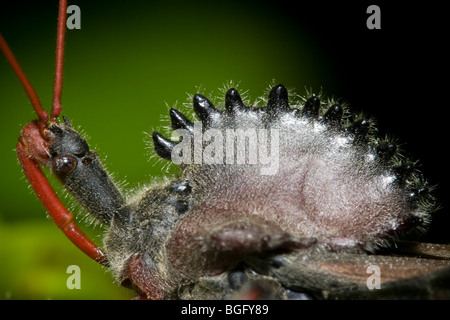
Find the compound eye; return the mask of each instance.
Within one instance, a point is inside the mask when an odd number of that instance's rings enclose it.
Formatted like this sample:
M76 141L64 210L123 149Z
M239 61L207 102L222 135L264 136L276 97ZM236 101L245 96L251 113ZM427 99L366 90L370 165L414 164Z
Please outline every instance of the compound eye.
M72 172L77 166L77 158L74 156L70 154L61 154L53 158L52 163L53 172L60 178L64 178Z

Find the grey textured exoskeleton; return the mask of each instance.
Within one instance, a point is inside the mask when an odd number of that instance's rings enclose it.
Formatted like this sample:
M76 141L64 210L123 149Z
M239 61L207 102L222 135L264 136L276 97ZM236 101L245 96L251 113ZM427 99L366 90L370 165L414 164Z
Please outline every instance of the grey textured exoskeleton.
M126 203L99 163L96 155L66 121L51 128L59 138L50 147L54 159L64 158L63 164L68 163L68 152L79 165L73 170L62 170L63 174L57 174L65 185L96 218L110 226L104 241L104 250L110 267L119 282L135 289L140 298L187 298L192 299L254 297L287 299L306 298L396 298L450 298L448 285L450 261L447 252L436 258L438 250L431 245L409 251L432 253L421 257L380 255L378 249L406 245L397 238L413 230L424 229L429 222L435 204L427 183L412 161L399 154L394 143L377 137L372 121L350 114L346 107L314 95L291 106L289 102L287 88L278 84L270 91L266 107L246 106L235 88L227 90L224 110L214 107L208 99L198 93L193 98L194 109L200 120L194 123L174 108L170 110L172 128L180 133L181 141L174 142L155 132L153 136L156 153L163 158L177 161L181 169L179 174L168 182L146 189ZM372 290L371 285L378 282L380 289ZM440 246L439 251L448 252L448 247Z

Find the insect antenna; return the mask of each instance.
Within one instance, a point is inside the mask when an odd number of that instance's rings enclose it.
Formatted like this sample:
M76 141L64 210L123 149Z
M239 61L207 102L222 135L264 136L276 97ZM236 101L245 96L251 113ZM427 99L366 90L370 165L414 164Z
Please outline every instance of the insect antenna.
M63 66L64 50L65 30L65 26L67 6L67 0L60 0L59 6L57 39L56 56L55 79L54 83L53 102L50 119L53 123L60 114L62 110L61 100L63 80ZM42 131L49 120L49 115L47 111L43 109L41 103L37 94L23 70L0 32L0 47L20 81L26 92L39 119L39 123Z
M42 107L41 103L37 94L23 70L9 47L4 38L0 32L0 47L17 76L25 90L39 119L41 128L42 129L48 121L49 117L48 113Z
M57 31L56 59L55 68L55 76L53 96L53 102L51 114L51 120L53 123L60 114L62 110L61 97L62 93L63 79L63 66L64 54L65 32L66 23L67 0L60 0L59 9Z

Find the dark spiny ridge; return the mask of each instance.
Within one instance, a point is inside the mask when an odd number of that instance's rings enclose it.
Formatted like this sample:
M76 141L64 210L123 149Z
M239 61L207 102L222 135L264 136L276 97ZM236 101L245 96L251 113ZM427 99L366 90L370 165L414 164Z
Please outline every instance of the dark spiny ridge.
M397 183L404 186L409 194L409 197L413 203L417 203L419 198L428 200L432 199L429 193L425 183L419 184L407 181L414 174L419 175L411 162L393 165L392 160L398 151L397 146L393 143L380 140L375 138L376 143L370 143L368 137L371 133L371 121L364 119L356 120L342 128L343 107L339 104L334 104L330 106L323 116L319 115L321 108L321 102L319 96L312 96L306 100L302 109L294 109L289 106L288 90L282 84L278 84L271 89L268 99L267 106L262 108L256 108L245 106L238 91L234 88L229 89L226 93L225 98L225 111L218 110L207 98L197 93L193 98L193 106L195 112L206 128L210 125L213 118L218 119L222 117L239 117L239 112L243 112L257 110L267 113L268 116L266 121L271 121L272 118L290 111L296 111L292 113L315 120L319 120L328 126L340 129L353 135L354 137L354 143L365 143L372 146L379 157L387 162L392 168L398 179ZM170 160L173 147L178 143L167 139L157 132L153 132L153 138L156 152L160 157ZM171 123L173 130L186 129L193 135L193 123L180 112L174 109L170 110Z
M415 216L413 216L413 218L412 216L408 222L411 226L420 226L424 224L424 222L423 218Z
M424 180L422 175L417 173L410 174L413 178L411 182L406 182L405 191L407 193L409 205L410 205L412 209L425 209L429 214L439 209L439 206L436 202L436 200L432 194L434 188L428 184L427 180Z
M380 144L379 144L376 148L377 153L381 158L385 160L389 160L393 158L397 151L397 147L394 143L390 142L384 142Z
M323 121L327 124L334 125L338 127L340 126L341 121L343 114L343 109L341 105L339 104L334 104L334 105L330 107L323 117Z
M429 189L428 185L425 183L410 188L410 196L411 200L416 201L420 198L426 197L429 193L430 190Z
M208 120L215 114L220 114L220 111L214 107L214 105L205 97L199 94L196 94L193 99L193 102L194 110L202 122L207 123Z
M180 112L175 109L171 108L173 109L170 109L171 125L173 130L181 129L185 129L189 131L192 135L193 133L193 123L188 119Z
M282 85L280 84L274 87L273 87L269 95L267 106L267 108L268 112L272 114L277 113L281 111L285 111L286 112L290 110L290 108L288 100L288 94L287 89Z
M406 161L406 162L399 165L393 167L395 173L397 178L398 183L402 184L401 185L405 184L407 179L411 176L416 169L414 163L410 161Z
M307 99L302 109L293 109L289 106L288 91L281 83L272 88L269 94L267 105L264 109L269 116L275 116L292 110L298 111L296 114L316 120L320 118L323 123L333 127L340 128L343 114L343 107L339 104L333 104L325 113L322 117L319 114L321 102L319 97L313 96ZM207 98L197 93L193 98L193 104L194 110L201 121L208 126L213 117L223 117L224 113L216 108ZM238 92L235 88L230 88L225 95L225 111L233 116L237 117L236 111L257 110L254 108L245 106ZM157 154L166 159L170 159L171 151L176 143L165 138L157 132L153 132L153 138ZM193 123L180 112L175 109L170 109L171 125L174 130L181 129L186 129L193 135ZM361 119L352 123L344 129L355 136L355 140L362 140L369 133L370 125L370 121ZM375 147L376 151L380 157L388 160L394 156L396 152L396 146L391 143L383 143Z
M245 106L237 90L233 88L232 88L227 91L225 98L225 106L226 110L230 113L235 113L235 111L241 109L245 109Z
M171 155L173 148L177 143L167 139L157 132L153 132L152 136L155 148L156 153L161 157L168 160L171 160Z
M316 119L318 118L320 105L321 104L320 100L317 96L313 96L308 99L307 100L304 106L302 111L302 115L305 116Z
M353 122L347 129L350 133L354 134L356 138L365 138L366 136L369 132L370 127L370 123L368 120L364 119L360 119L360 120Z
M322 122L332 127L340 128L343 114L343 107L339 104L332 104L321 118L319 114L321 102L319 97L313 96L307 99L302 109L293 109L289 106L287 89L281 84L273 87L269 94L267 106L264 108L257 108L264 111L270 116L274 116L291 111L298 111L296 114L316 120L321 119ZM207 98L197 93L193 98L193 104L194 110L199 118L206 126L210 125L210 120L215 117L219 119L225 116L224 112L217 109ZM232 116L238 117L236 111L256 110L258 109L245 106L237 90L232 88L227 91L225 98L225 112ZM157 132L153 132L153 137L156 151L163 159L170 159L170 154L176 142L173 142L165 138ZM356 140L363 140L368 133L371 126L369 120L361 119L347 126L344 130L354 135ZM174 109L170 109L171 125L174 130L181 129L186 129L193 135L193 123L180 112ZM380 157L388 160L394 156L396 152L396 146L392 143L380 143L374 148Z
M66 125L70 127L72 127L72 125L70 121L67 117L63 116L63 120Z

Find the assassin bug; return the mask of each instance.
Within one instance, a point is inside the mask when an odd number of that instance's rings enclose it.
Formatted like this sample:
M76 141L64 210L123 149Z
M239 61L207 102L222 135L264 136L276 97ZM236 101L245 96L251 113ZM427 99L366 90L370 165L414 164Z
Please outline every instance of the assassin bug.
M315 265L316 261L323 263L328 267L336 263L361 264L361 259L373 259L360 254L354 255L351 253L339 253L338 258L334 255L324 255L321 253L316 256L307 250L315 245L312 238L302 241L294 241L283 235L275 233L275 240L278 236L279 243L270 241L265 235L262 237L263 243L260 245L267 246L266 251L258 247L254 248L250 245L249 249L260 250L268 255L257 256L253 255L247 259L243 259L244 266L236 266L237 270L233 270L233 272L219 276L203 277L191 279L182 285L177 292L165 293L164 285L169 287L174 285L167 283L163 283L163 285L149 288L148 286L155 286L159 279L147 279L147 274L143 270L143 260L139 255L133 256L129 262L129 268L130 274L124 274L122 280L123 283L128 285L137 286L138 292L144 296L155 297L195 297L202 297L209 288L214 288L214 284L221 288L220 293L225 293L239 289L236 283L246 279L255 277L254 281L258 283L262 281L266 281L274 292L279 292L280 296L288 295L292 295L292 292L305 290L310 291L317 290L316 284L312 285L304 284L299 280L288 278L293 274L300 269L297 264L300 258L310 257L310 265L305 266L305 270L311 269L311 265ZM274 118L289 110L287 102L287 96L284 87L280 86L275 86L269 97L269 101L273 112L267 112L270 116ZM203 97L199 96L195 96L194 104L200 116L205 123L210 122L208 114L213 113L221 114ZM163 201L164 195L170 194L169 190L159 190L155 189L156 195L151 196L158 200L155 205L165 206L170 203L176 211L184 211L185 207L183 203L178 199L167 199L167 204ZM248 110L242 114L253 112L246 109L247 107L242 105L238 92L234 90L230 90L227 94L227 107L233 112L240 113L239 109ZM64 155L60 157L56 155L55 165L60 175L72 174L72 170L76 170L72 166L74 159ZM157 152L166 159L173 144L156 133L154 137L157 148ZM257 234L261 231L257 229L252 230L253 226L245 223L239 223L235 225L226 225L225 231L229 230L233 235L238 236L241 229L249 231L249 234ZM183 115L173 110L171 114L173 127L190 129L190 120ZM78 135L69 133L70 122L66 121L60 125L63 128L53 127L53 133L57 135L62 132L63 136L70 135L69 140L78 140ZM88 253L102 263L104 258L93 244L83 240L81 244ZM407 259L392 260L378 256L373 263L384 264L395 262L396 264L405 263L411 261ZM299 256L294 253L289 253L279 256L272 256L278 249L290 251L296 248L307 254L306 256ZM193 188L182 181L173 187L172 191L181 193ZM310 108L314 115L315 105L319 103L315 99L305 102L302 110L308 110ZM121 238L127 238L127 234L118 232L110 237L109 241L115 244L122 242L113 240L114 236ZM344 268L336 269L336 274L343 276L347 270L349 274L357 274L357 272ZM99 218L105 221L109 221L108 210L104 211L100 210ZM167 216L158 218L153 224L158 224L161 220L164 224L172 216L167 211ZM380 153L384 154L389 153L391 147L388 143L380 148ZM307 278L315 279L319 279L328 275L308 274ZM272 236L273 229L263 223L261 224L256 224L256 227L262 226L262 231L266 227ZM328 116L324 117L332 122L339 118L331 112ZM81 163L87 166L91 164L92 158L84 159L80 157ZM112 254L113 257L119 260L121 259L120 254ZM222 239L220 234L214 234L213 238ZM423 265L428 267L427 272L431 270L433 266L428 266L424 261ZM33 124L30 131L35 132L36 124ZM304 279L305 275L299 274L298 279ZM248 270L256 271L257 277L252 272L250 275ZM446 263L432 262L438 265L446 265ZM78 153L73 152L74 156L80 156L82 152ZM45 117L41 111L38 112L45 121ZM61 143L61 145L69 147L71 142L67 144ZM73 228L67 231L73 235ZM21 154L22 162L27 161ZM336 108L336 113L340 114L340 109ZM84 143L78 141L74 141L79 143L84 147ZM43 119L36 125L42 125ZM25 163L26 168L29 168L29 163ZM398 279L398 274L391 277ZM53 117L56 118L57 109ZM17 150L21 153L21 146ZM163 279L163 282L167 281L170 279ZM382 152L385 147L387 152ZM90 199L85 201L92 203ZM419 223L421 218L417 217ZM45 200L46 204L51 203ZM25 136L29 133L25 131ZM116 199L121 197L111 197ZM183 212L178 212L178 214L183 214ZM113 249L114 245L109 246ZM286 287L290 290L288 293ZM313 107L305 107L309 105ZM299 109L291 109L294 111ZM418 221L410 221L415 223ZM220 248L216 249L220 252ZM160 199L162 202L158 203Z

